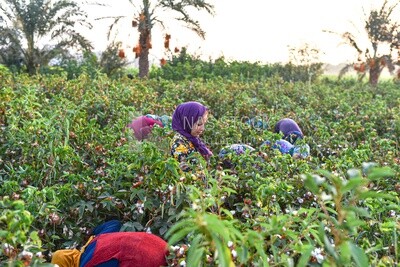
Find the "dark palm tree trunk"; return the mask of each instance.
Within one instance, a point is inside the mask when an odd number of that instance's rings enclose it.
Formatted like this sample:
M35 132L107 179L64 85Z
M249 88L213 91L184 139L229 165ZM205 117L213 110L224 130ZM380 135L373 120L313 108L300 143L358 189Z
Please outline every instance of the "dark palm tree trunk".
M27 35L28 47L26 51L26 58L25 60L27 71L29 74L30 75L34 75L36 72L35 64L34 49L34 42L33 33L30 33Z
M149 48L150 42L149 42L151 35L151 34L150 30L146 29L140 32L139 43L141 47L141 52L139 58L139 77L141 78L148 77L149 71L149 52L150 46Z
M374 64L371 68L370 66L369 75L369 82L372 86L376 86L378 83L379 77L382 69L380 68L379 64Z

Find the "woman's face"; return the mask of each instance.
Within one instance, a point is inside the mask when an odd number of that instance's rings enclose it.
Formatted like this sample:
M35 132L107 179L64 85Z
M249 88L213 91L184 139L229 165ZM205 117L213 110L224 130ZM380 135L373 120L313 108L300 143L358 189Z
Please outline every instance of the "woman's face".
M206 111L202 117L199 117L198 121L193 125L191 131L191 135L197 137L201 135L204 132L205 128L205 123L207 122L208 116L208 112Z

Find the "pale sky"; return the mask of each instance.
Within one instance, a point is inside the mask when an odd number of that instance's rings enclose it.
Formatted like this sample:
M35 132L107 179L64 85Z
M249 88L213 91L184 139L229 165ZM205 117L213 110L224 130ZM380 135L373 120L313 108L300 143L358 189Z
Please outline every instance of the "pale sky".
M186 46L190 54L200 55L204 59L210 58L215 59L223 55L226 60L233 60L268 63L287 62L289 58L289 47L299 47L306 43L320 50L320 61L333 64L354 62L357 57L355 50L349 46L341 44L343 40L338 35L322 32L326 30L341 33L349 31L355 34L361 33L359 38L366 38L363 27L363 22L365 18L364 11L368 14L371 9L382 6L383 0L337 0L333 1L319 0L208 0L209 3L213 3L215 7L215 17L204 13L193 13L195 18L199 20L206 33L206 39L203 40L191 31L176 23L174 19L164 18L165 26L170 27L163 31L158 28L153 28L152 39L153 48L150 52L154 63L158 63L160 58L165 57L165 51L163 47L163 38L166 33L171 34L170 48ZM113 1L115 7L89 8L89 14L91 18L107 15L126 15L127 19L123 20L119 28L120 33L116 39L123 41L123 47L133 60L132 48L137 43L138 35L137 29L131 27L131 19L136 9L126 0ZM106 37L107 21L97 22L88 37L93 43L96 49L103 50L107 44Z

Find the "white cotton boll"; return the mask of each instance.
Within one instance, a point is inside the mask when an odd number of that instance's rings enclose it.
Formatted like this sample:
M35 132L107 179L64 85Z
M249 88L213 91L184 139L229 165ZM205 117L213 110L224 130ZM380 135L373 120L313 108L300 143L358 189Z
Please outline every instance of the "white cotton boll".
M3 246L4 249L14 249L14 247L7 243L4 243Z
M312 175L314 179L314 180L318 186L319 185L320 185L326 181L326 179L318 175L314 175L316 174Z
M178 246L171 246L171 249L174 251L176 251L181 248Z
M347 171L347 175L348 174L350 178L354 178L362 176L361 175L361 171L357 169L350 169Z
M322 249L320 248L315 248L311 253L311 255L317 259L318 263L322 263L324 259L324 256L322 254Z
M22 251L21 255L22 254L24 256L26 256L33 257L33 253L28 251Z
M327 201L332 199L332 196L327 194L324 192L322 192L321 197L321 198L323 201Z
M236 258L237 256L237 252L234 250L232 250L231 253L233 258Z
M33 253L28 251L22 251L21 254L21 256L23 256L31 258L33 257Z
M318 254L320 255L317 255L317 258L316 256L318 263L322 263L324 259L324 256L322 254Z

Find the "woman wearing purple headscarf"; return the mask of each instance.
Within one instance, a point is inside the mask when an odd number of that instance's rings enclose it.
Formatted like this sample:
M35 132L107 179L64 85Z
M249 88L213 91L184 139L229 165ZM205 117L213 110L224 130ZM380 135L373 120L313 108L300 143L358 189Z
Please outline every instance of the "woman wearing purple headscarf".
M302 139L304 136L302 131L297 123L292 119L288 118L284 118L284 119L279 120L276 124L274 129L275 133L282 133L283 135L283 139L294 145L297 139Z
M186 102L178 105L173 114L172 119L172 128L176 133L171 142L171 155L181 163L182 170L189 171L190 169L187 164L187 158L195 152L199 152L207 161L212 154L203 141L199 137L204 131L208 116L208 108L197 102L192 101L190 102Z
M274 149L278 149L283 154L289 154L296 158L307 158L310 154L310 148L308 144L303 143L299 144L295 144L297 140L305 138L304 137L303 133L298 124L293 120L289 118L285 118L278 121L275 126L274 131L275 133L279 133L283 135L282 139L278 140L273 144L268 140L263 142L262 146L265 145Z

